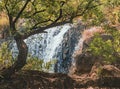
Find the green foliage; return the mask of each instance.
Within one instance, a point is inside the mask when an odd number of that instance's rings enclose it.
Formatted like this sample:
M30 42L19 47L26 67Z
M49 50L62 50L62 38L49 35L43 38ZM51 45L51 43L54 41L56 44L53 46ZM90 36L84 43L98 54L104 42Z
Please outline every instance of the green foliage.
M102 70L101 66L100 66L97 71L97 75L100 76L101 76Z
M27 60L27 64L23 67L23 70L36 70L43 71L47 72L51 70L52 65L55 64L56 60L53 60L48 62L44 62L44 60L39 59L36 57L29 56Z
M89 7L94 7L95 8L89 9L91 8L89 8L88 12L83 15L83 21L87 22L86 21L88 22L86 23L92 26L95 25L100 26L101 25L102 26L106 24L111 24L109 25L118 24L120 21L120 9L119 11L120 7L120 0L97 0L96 3L97 1L97 5L95 2L91 4L94 5ZM95 7L93 6L97 6Z
M12 20L9 19L11 23L15 20L14 19L18 17L17 21L14 23L15 27L15 30L17 30L17 32L21 32L23 36L26 33L30 32L30 31L35 29L38 28L45 27L51 25L53 23L62 22L71 20L75 17L80 16L86 13L87 14L88 10L90 13L93 6L94 8L97 4L99 7L99 2L94 0L0 0L0 12L4 12L10 18L12 18ZM21 22L18 20L25 20L21 23L18 22ZM21 27L25 29L22 29L22 33L20 29ZM25 8L21 11L23 7L25 6ZM11 31L14 29L10 29ZM20 14L20 10L21 12ZM26 4L26 6L25 5Z
M43 60L38 60L40 59L33 57L31 57L27 59L27 64L22 68L26 70L26 69L29 70L42 70L42 68Z
M13 62L12 58L12 54L8 48L8 42L5 42L1 44L0 51L0 69L1 69L5 67L9 67Z
M111 63L115 61L120 59L120 30L119 26L120 22L120 0L100 0L99 2L101 5L100 6L95 8L88 12L91 14L87 14L87 12L83 17L87 19L86 22L88 19L88 23L90 21L91 26L96 25L102 26L106 31L106 34L111 36L112 38L112 40L106 40L102 39L100 35L96 35L93 40L91 44L90 45L89 51L91 51L93 55L102 59L107 62Z
M100 58L104 60L105 62L110 63L114 62L120 58L120 36L119 38L120 34L120 31L114 31L111 33L108 34L111 35L113 38L113 40L107 39L109 40L106 40L102 39L100 35L96 35L93 40L90 44L89 51L91 51L93 55Z
M48 72L51 68L53 64L55 64L56 61L54 60L50 61L45 63L44 60L41 60L36 57L29 56L27 59L27 63L24 67L23 69L29 70L33 70L46 71ZM9 42L5 42L1 44L0 51L0 71L2 68L6 68L10 66L11 66L16 59L17 58L13 59L11 51L7 48L10 48L8 46Z
M45 30L46 28L50 28L54 26L58 26L58 23L62 23L60 25L64 23L62 22L70 22L76 17L82 16L82 19L87 22L90 22L90 25L98 25L105 26L106 24L113 25L120 23L120 0L0 0L0 12L4 12L7 16L9 21L8 20L10 26L9 31L14 38L20 35L21 37L19 38L25 39L30 36L42 32L39 30ZM120 33L119 31L111 30L113 31L109 30L111 31L107 33L111 35L112 35L114 39L113 41L109 40L108 41L104 41L98 36L99 37L96 36L92 43L90 45L90 51L96 56L100 56L105 59L105 60L110 62L111 61L118 59L120 56L120 36L119 38ZM36 69L41 70L43 66L44 62L41 60L36 59L38 58L32 58L35 60L30 59L28 60L28 64L26 68ZM5 47L4 47L3 45L3 50L1 47L0 58L1 63L3 63L2 66L9 58L9 62L12 59L11 54L5 45ZM50 66L51 62L49 62L43 67L46 67L48 69ZM42 66L38 65L41 64ZM11 22L12 24L12 25L10 24ZM30 64L33 63L33 65ZM38 63L35 62L37 61Z

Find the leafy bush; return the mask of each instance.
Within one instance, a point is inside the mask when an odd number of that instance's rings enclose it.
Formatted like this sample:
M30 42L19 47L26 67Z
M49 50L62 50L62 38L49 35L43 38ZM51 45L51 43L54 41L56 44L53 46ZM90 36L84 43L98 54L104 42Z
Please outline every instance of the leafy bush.
M10 66L13 62L12 58L12 54L8 48L8 42L5 42L1 44L0 51L0 69L2 69L2 68Z
M54 60L48 62L44 62L44 60L41 60L36 57L33 57L29 55L27 59L27 63L23 68L23 70L36 70L49 72L47 71L51 70L53 63L54 65L56 61ZM8 46L9 44L9 42L5 42L1 44L0 49L0 70L4 68L6 68L12 65L16 59L17 58L13 58L12 55L12 54Z
M100 35L96 35L93 40L90 44L89 51L92 52L93 56L95 56L103 59L105 62L110 63L115 62L115 61L120 59L120 36L119 38L120 34L120 31L118 30L109 29L109 31L107 31L107 34L111 35L113 38L113 40L107 39L109 40L106 40L102 39Z
M44 62L44 60L42 60L36 57L29 56L27 60L27 64L23 67L23 70L36 70L49 72L47 71L51 70L52 65L55 64L56 61L54 60L48 62Z

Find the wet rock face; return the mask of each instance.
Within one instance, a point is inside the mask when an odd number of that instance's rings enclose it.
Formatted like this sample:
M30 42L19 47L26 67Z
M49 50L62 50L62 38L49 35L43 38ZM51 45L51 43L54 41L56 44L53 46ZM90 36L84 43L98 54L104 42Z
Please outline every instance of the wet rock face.
M59 72L68 73L69 71L69 69L71 65L72 60L72 56L76 46L78 43L81 33L80 33L82 29L83 31L84 26L78 25L78 26L70 28L68 32L65 34L63 38L64 38L62 42L62 48L61 52L57 54L59 57L58 61L55 65L55 69L54 67L55 71L55 72Z

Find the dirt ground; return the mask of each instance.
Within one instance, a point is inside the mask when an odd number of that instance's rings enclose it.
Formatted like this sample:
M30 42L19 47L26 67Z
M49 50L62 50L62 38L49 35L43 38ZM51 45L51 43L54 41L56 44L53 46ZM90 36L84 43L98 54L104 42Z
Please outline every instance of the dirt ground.
M120 79L119 77L109 78L111 77L106 78L108 77L96 79L94 79L87 76L89 75L85 74L80 76L76 75L70 75L58 73L48 73L37 71L29 70L25 70L27 71L21 71L12 76L10 79L3 80L2 78L0 81L0 89L120 89Z

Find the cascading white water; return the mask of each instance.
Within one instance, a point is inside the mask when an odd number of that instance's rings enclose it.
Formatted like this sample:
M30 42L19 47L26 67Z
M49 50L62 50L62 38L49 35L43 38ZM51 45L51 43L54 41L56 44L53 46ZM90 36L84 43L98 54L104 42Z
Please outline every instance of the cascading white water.
M58 52L58 50L61 46L62 41L63 39L63 35L69 30L70 26L68 25L66 25L62 27L57 27L53 29L55 30L51 29L48 31L48 35L46 36L49 36L45 39L47 44L47 45L43 54L43 59L47 60L46 61L50 60L54 58L56 58L56 52Z
M47 33L37 34L32 36L25 40L25 41L27 45L29 50L28 50L30 55L37 57L44 60L44 62L46 62L51 61L55 59L57 60L57 61L54 66L53 64L52 73L53 71L58 72L68 73L69 71L69 69L71 65L72 57L73 52L74 54L75 49L77 49L77 45L75 44L78 44L80 34L80 30L84 28L81 25L76 27L74 27L74 26L70 24L66 24L66 25L56 27L48 29L45 30L49 33ZM16 56L18 53L18 51L15 43L11 46L12 48L13 56Z
M30 37L24 41L27 43L27 44L29 48L29 52L34 56L36 56L40 58L40 59L44 59L45 61L46 62L56 58L56 55L55 55L61 45L63 39L63 35L69 30L70 26L69 25L65 25L63 26L51 28L46 30L48 33L41 34L35 35L31 37Z
M70 24L66 24L66 25L61 26L48 29L46 29L47 33L39 34L34 35L25 40L26 43L28 47L29 54L32 54L30 55L35 56L39 58L40 59L44 59L44 62L47 62L54 59L57 59L57 55L59 54L57 54L62 48L62 43L64 35L70 28L71 27ZM13 54L13 56L16 56L18 54L18 50L17 49L16 44L13 44L12 50Z

